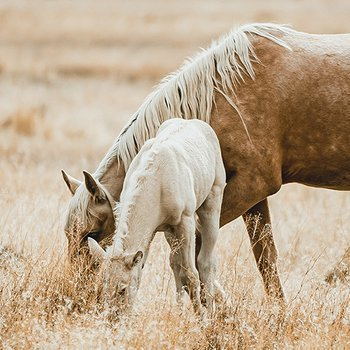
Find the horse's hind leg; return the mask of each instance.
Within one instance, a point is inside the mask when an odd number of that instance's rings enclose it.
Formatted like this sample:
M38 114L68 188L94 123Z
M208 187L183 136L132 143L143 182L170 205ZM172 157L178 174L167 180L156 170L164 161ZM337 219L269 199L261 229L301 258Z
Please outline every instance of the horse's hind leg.
M276 297L283 300L284 298L283 290L281 285L277 268L277 250L275 246L271 228L271 223L267 199L265 199L258 203L246 212L243 216L247 229L258 268L263 278L265 288L269 296Z
M216 185L214 184L208 196L202 205L197 211L197 214L199 218L202 242L200 251L197 259L199 275L203 286L202 292L210 313L212 313L214 308L213 300L215 292L216 259L213 252L219 232L219 225L221 205L223 193L223 186Z

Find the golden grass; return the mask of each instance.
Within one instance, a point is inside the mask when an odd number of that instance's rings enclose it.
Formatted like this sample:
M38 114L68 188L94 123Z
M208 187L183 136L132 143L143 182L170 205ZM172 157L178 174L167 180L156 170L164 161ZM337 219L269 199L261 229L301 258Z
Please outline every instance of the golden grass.
M234 236L221 239L219 250L227 257L220 260L220 279L229 295L222 309L207 323L200 322L194 315L189 302L182 308L175 304L174 286L167 262L168 249L160 236L154 242L134 311L117 322L109 322L104 309L98 303L94 293L96 286L93 279L82 281L75 270L73 274L65 267L62 243L56 247L50 245L38 254L24 252L18 261L16 274L7 270L1 279L7 282L2 285L0 302L1 316L2 344L9 348L53 347L58 348L92 348L96 346L104 348L236 348L276 348L302 347L313 348L315 344L322 348L350 346L349 314L350 296L348 286L340 285L335 289L322 282L322 275L317 279L314 269L319 259L313 257L305 259L302 275L298 276L295 290L287 289L288 304L285 310L265 299L257 273L249 256L249 250L242 231L237 243ZM295 273L282 253L281 264L283 275ZM223 248L229 245L233 247L232 251Z
M182 309L176 304L174 283L168 262L169 249L161 235L157 236L151 250L134 310L118 322L109 322L103 309L97 302L93 277L81 287L79 275L71 272L65 264L66 246L62 225L69 194L61 178L60 169L64 168L75 177L81 178L82 169L94 170L120 129L160 77L179 66L183 59L232 26L247 21L272 21L292 24L299 29L314 32L335 32L350 31L348 16L350 4L344 1L303 1L251 0L243 2L222 1L132 2L61 1L51 2L39 1L29 3L22 1L3 1L0 5L0 184L0 348L18 348L147 348L227 349L236 348L350 348L350 294L343 256L349 244L350 199L347 193L312 189L296 185L286 186L270 200L275 239L279 250L279 267L287 301L285 311L267 300L256 268L242 221L238 220L222 229L217 248L219 279L229 296L224 307L209 323L198 322L188 301ZM323 280L333 266L344 274L331 286Z
M328 284L334 285L338 282L343 283L350 283L350 247L348 248L347 248L344 254L340 260L327 274L325 280Z
M39 107L34 107L26 109L19 109L12 114L4 121L2 123L1 128L12 128L16 133L28 136L33 136L37 130L38 124L43 124L43 120L45 113L45 109L44 105Z

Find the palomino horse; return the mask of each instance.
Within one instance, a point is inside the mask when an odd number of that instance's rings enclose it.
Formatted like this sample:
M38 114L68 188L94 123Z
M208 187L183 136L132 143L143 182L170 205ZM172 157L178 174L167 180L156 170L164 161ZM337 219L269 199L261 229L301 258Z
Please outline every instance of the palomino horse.
M226 176L219 143L216 134L207 123L197 120L172 119L163 123L155 137L147 141L133 160L127 172L116 215L117 226L113 243L105 252L93 238L87 238L91 254L102 261L102 272L107 282L107 300L124 298L124 304L131 304L138 289L142 270L152 240L156 231L166 231L170 242L181 242L178 251L174 251L170 259L174 274L178 296L183 292L183 285L187 287L196 312L200 312L201 308L199 276L203 286L203 292L210 314L213 310L213 303L215 272L215 258L213 251L219 231L220 212ZM198 222L202 242L197 261L199 270L197 272L195 260L195 231ZM104 190L96 183L95 193L100 193Z
M87 236L102 242L115 231L112 210L113 203L119 199L127 168L147 139L154 137L160 125L169 118L200 119L210 123L219 138L226 171L227 185L224 192L220 222L221 227L242 215L246 224L255 258L267 291L271 295L284 298L277 269L277 254L271 230L271 224L267 197L277 192L284 183L296 182L311 186L342 190L350 190L350 35L315 35L298 32L283 26L268 24L254 24L241 27L215 43L162 82L148 97L123 130L100 164L93 176L104 191L101 199L95 200L91 186L92 176L85 172L85 185L63 173L65 180L73 196L71 200L65 229L72 256L87 244Z

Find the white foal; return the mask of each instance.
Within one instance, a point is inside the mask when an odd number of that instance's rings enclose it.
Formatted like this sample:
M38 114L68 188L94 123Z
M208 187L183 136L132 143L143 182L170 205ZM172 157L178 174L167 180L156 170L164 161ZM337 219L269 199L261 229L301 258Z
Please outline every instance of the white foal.
M175 251L171 254L170 261L174 273L178 294L186 286L193 303L195 311L199 312L201 305L200 298L201 280L206 301L210 312L213 308L214 281L215 275L215 259L213 251L218 235L221 205L226 176L217 135L207 123L197 120L172 119L163 123L155 138L148 140L134 159L127 172L116 213L117 226L114 242L105 252L97 242L89 237L89 246L91 254L104 260L104 270L108 283L109 297L128 296L128 303L132 302L133 297L138 288L144 263L152 240L156 231L166 231L166 237L174 251L176 243L180 243ZM201 235L202 245L197 259L198 271L195 262L195 243L196 215L199 223L198 228Z

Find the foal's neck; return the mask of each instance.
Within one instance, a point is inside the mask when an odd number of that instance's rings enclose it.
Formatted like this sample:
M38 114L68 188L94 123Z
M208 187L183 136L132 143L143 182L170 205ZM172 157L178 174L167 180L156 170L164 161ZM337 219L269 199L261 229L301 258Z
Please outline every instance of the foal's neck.
M122 194L119 221L116 234L116 241L122 240L122 250L126 253L133 253L139 250L147 251L152 240L157 227L162 223L161 208L159 201L160 195L159 196L160 188L156 183L158 179L152 176L145 176L141 179L133 179L127 184L125 189Z

